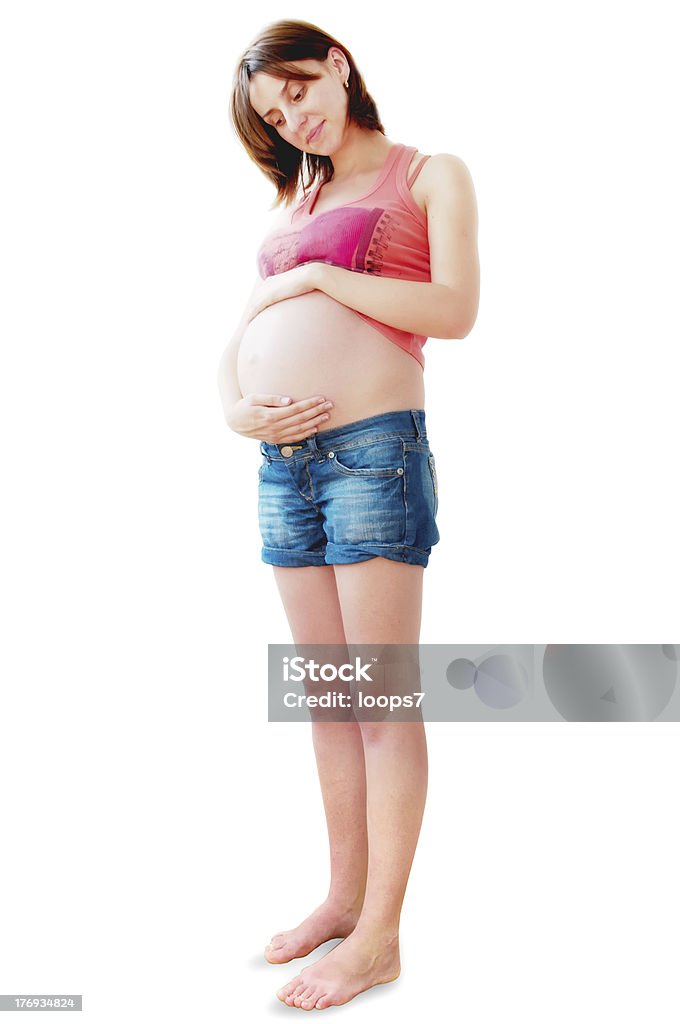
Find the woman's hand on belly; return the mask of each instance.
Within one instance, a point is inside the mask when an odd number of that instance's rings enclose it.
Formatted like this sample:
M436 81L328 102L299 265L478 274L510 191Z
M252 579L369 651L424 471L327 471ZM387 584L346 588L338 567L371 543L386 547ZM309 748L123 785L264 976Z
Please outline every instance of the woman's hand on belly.
M248 306L247 319L248 323L263 310L269 306L288 298L292 298L316 290L317 286L317 263L307 263L295 267L290 270L270 276L257 284L250 296Z
M275 444L301 440L316 432L328 419L333 403L326 400L323 395L292 402L284 396L261 394L247 394L233 406L227 422L230 428L243 436L266 441Z

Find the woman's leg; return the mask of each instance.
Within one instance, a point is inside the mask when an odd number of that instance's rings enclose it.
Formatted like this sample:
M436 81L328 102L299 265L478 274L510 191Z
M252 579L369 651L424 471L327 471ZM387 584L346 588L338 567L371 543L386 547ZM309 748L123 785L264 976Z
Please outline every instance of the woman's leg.
M367 868L366 794L363 746L359 727L356 722L329 722L312 723L314 749L326 816L330 849L330 885L327 900L296 928L274 936L265 951L265 956L271 963L282 963L307 954L328 939L349 936L356 923L363 903ZM274 567L275 576L295 644L337 644L340 651L344 650L345 637L333 566L314 567Z
M427 785L427 751L423 722L360 722L367 779L368 874L364 905L353 933L314 965L307 968L276 994L286 1003L308 1009L343 1003L365 989L396 978L400 972L398 932L401 907L422 821ZM423 568L378 557L363 562L334 566L346 638L349 644L418 644L421 620Z

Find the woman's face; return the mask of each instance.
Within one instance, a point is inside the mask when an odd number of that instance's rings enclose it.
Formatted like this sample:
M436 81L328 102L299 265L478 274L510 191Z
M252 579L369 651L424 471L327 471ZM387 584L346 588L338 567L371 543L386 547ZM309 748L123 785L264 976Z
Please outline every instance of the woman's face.
M348 91L343 85L349 74L349 68L342 52L332 47L325 63L314 60L295 61L295 65L306 71L321 72L322 77L317 80L303 81L284 81L261 72L254 74L249 83L250 102L257 114L268 124L273 127L286 142L300 150L318 155L330 155L340 144L347 121ZM309 134L320 126L321 130L309 141Z

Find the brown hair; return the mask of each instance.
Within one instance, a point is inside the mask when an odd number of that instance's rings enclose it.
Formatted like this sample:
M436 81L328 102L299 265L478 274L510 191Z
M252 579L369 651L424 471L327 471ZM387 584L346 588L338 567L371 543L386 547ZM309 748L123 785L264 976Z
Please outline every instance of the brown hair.
M330 157L303 152L285 141L274 127L266 123L254 110L249 100L249 79L259 71L280 79L291 78L304 81L321 78L320 74L304 71L291 62L313 59L321 62L325 61L330 47L338 47L344 54L350 66L348 119L359 126L385 133L375 102L371 97L348 49L317 27L304 21L282 20L267 25L248 46L239 59L234 75L230 104L230 114L236 133L251 159L276 186L277 194L273 206L293 203L300 182L305 190L313 185L317 179L324 183L332 177L333 167ZM309 180L304 184L303 168L307 170Z

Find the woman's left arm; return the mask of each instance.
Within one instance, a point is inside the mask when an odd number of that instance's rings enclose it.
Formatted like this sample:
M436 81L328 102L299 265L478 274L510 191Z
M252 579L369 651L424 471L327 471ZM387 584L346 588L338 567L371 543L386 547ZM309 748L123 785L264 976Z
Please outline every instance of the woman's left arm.
M426 203L430 254L431 282L416 282L356 272L325 263L308 263L297 269L307 269L311 286L359 312L400 330L435 338L463 338L472 330L478 312L480 275L477 242L478 217L474 187L468 170L461 158L448 154L439 154L430 158L422 171L428 170Z

